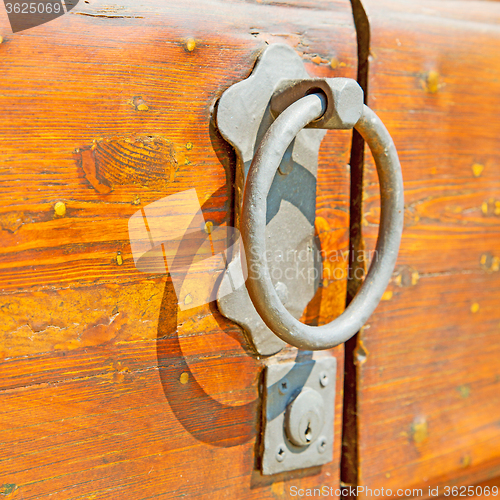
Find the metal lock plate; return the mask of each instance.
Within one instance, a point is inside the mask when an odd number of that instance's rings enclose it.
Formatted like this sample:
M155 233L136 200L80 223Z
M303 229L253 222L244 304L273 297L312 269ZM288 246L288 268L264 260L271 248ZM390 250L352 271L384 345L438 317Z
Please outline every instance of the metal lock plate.
M262 463L262 474L267 475L326 464L333 460L333 436L336 371L336 359L331 356L317 360L311 359L305 361L271 364L266 367L265 378L265 389L263 411L263 423L264 429Z
M317 129L305 129L299 133L286 152L276 175L267 200L267 218L266 239L269 268L273 283L284 306L297 319L301 317L305 308L316 292L321 274L321 259L314 237L314 227L316 203L316 182L319 147L326 131ZM302 60L291 47L280 43L268 47L262 54L250 77L232 86L224 92L217 106L217 125L222 136L234 147L237 157L235 184L235 226L239 228L242 197L247 173L256 149L265 133L274 120L270 108L271 98L284 80L310 79ZM241 255L235 252L220 285L218 300L219 311L226 317L242 326L259 354L270 355L279 351L286 345L264 323L254 308L245 286L241 286L231 293L227 293L234 282L242 283Z

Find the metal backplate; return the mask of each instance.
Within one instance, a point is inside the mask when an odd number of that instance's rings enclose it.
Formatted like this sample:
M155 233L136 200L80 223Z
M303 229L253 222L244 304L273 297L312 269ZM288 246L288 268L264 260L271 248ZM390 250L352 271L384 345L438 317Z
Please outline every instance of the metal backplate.
M310 359L306 361L271 364L266 367L263 413L263 421L264 429L262 461L262 473L267 475L325 464L333 460L333 447L334 413L336 370L336 359L332 357L327 357L318 360ZM324 411L322 428L315 431L316 439L306 446L296 446L290 440L285 429L285 414L299 395L313 390L322 398Z
M286 152L276 175L267 200L267 217L266 240L269 270L273 283L284 306L297 319L301 317L305 308L316 292L321 274L321 261L314 237L314 228L316 201L316 182L319 146L326 131L314 129L304 129L299 133ZM282 80L310 78L300 57L288 45L276 44L268 47L262 54L251 76L226 90L219 101L216 118L220 133L234 147L237 157L235 181L235 226L239 228L242 197L247 173L255 152L263 136L273 121L270 109L271 98ZM245 285L241 286L231 293L226 292L234 287L232 276L242 276L240 253L236 251L221 282L218 303L219 309L222 314L242 326L259 354L270 355L280 351L285 344L264 323L256 311L249 297Z

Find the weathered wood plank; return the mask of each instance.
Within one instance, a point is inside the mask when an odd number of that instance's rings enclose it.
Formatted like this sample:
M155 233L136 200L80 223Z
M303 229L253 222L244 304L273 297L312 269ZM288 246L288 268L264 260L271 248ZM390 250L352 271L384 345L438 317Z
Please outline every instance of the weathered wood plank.
M195 187L206 219L218 224L232 222L232 155L210 124L213 106L225 88L247 76L266 43L286 42L298 51L311 74L352 77L355 73L355 35L348 1L248 3L218 2L121 2L119 6L89 0L58 20L16 35L9 35L5 17L0 20L2 75L0 98L2 106L0 172L0 492L7 498L39 499L256 498L287 498L289 486L312 487L321 482L337 487L341 432L343 349L333 351L338 360L334 463L320 468L267 478L258 473L259 389L263 363L250 353L242 332L209 305L179 313L170 281L164 276L140 274L134 267L128 235L128 220L134 212L165 196ZM318 233L325 251L339 256L346 250L349 221L348 165L350 134L329 132L321 146L318 182ZM341 312L345 299L345 279L325 283L304 316L311 322L325 322ZM295 357L290 348L281 355L285 359ZM340 257L338 268L347 266Z
M500 5L494 2L363 2L371 27L369 103L385 123L394 140L400 156L405 186L405 228L396 271L383 301L359 337L355 355L358 377L359 483L373 488L426 487L432 484L472 484L497 474L500 445L500 375L498 334L500 326L499 292L500 222L497 206L500 184L500 158L498 148L500 124L496 114L500 104ZM368 154L363 232L368 250L374 247L379 210L376 175Z

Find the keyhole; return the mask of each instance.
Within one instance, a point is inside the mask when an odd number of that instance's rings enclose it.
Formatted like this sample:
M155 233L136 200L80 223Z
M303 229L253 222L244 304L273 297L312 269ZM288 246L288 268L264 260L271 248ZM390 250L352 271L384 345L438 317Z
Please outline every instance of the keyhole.
M311 442L312 436L312 431L310 426L310 422L309 421L307 427L305 431L305 436L306 440L308 443Z

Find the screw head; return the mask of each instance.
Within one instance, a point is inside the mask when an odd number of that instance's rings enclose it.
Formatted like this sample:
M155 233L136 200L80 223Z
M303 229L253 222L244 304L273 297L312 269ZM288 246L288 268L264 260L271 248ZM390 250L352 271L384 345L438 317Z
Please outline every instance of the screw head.
M284 395L288 393L290 388L290 385L287 379L285 378L284 378L278 382L278 390L281 395Z
M322 371L319 376L320 385L323 387L325 387L328 385L329 381L328 373L326 371Z
M327 441L326 437L322 436L318 439L317 448L319 453L324 453L327 449Z
M277 446L275 457L278 462L283 462L284 458L285 460L286 452L286 448L284 444L283 443Z

